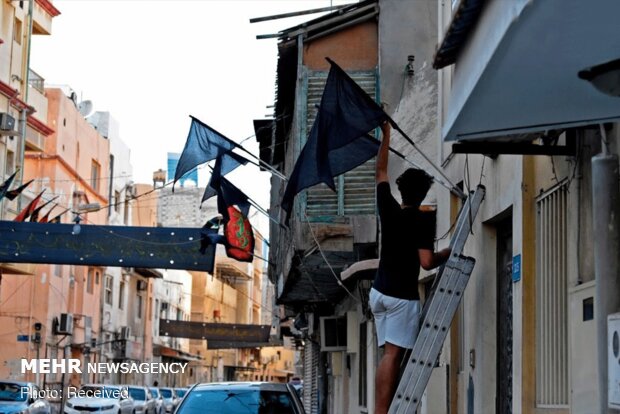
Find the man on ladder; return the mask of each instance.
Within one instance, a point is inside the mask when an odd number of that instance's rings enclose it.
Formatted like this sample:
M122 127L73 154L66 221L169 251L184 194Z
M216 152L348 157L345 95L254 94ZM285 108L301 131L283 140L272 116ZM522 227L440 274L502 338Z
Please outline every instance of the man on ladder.
M375 414L386 414L395 393L400 366L405 350L413 348L419 327L420 308L418 288L418 281L420 266L427 270L440 266L450 257L450 248L434 253L435 221L433 214L420 211L420 206L432 184L432 177L420 169L412 168L405 171L396 181L402 200L402 205L398 203L391 193L388 177L388 157L390 137L390 125L386 122L381 127L383 135L376 162L377 203L381 227L381 247L379 267L369 297L371 309L374 316L379 347L384 347L384 353L377 369L375 381Z

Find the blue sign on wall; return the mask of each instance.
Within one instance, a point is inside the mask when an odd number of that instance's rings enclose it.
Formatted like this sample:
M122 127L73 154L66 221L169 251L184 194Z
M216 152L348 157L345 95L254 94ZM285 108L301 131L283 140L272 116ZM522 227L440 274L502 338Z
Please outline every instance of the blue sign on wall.
M513 257L512 266L512 280L513 282L517 282L521 280L521 255L519 254Z
M17 335L17 342L28 342L29 340L28 335Z

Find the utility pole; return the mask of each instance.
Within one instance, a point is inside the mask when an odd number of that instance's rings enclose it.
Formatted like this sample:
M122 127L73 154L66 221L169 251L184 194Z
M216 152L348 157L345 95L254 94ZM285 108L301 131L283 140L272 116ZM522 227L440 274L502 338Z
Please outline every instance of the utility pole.
M592 204L593 216L594 254L596 288L595 293L595 316L596 324L599 403L598 413L607 413L612 411L608 407L608 354L607 316L620 310L620 277L619 270L620 260L618 254L620 250L620 203L619 170L618 156L611 153L605 127L601 124L602 153L592 157Z
M27 117L29 109L28 104L29 86L30 64L31 46L33 27L34 0L28 0L28 25L26 51L26 65L24 73L22 77L24 81L23 91L24 101L25 104L21 112L21 119L20 124L21 132L20 152L19 154L20 166L18 185L24 184L23 183L26 139ZM22 195L20 194L17 201L17 210L21 212L22 202Z

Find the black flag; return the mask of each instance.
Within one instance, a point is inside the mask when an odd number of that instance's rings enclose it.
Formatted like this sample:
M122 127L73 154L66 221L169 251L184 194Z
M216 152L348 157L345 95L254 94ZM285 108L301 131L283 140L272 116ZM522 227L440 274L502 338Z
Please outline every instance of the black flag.
M295 195L304 189L320 183L324 183L335 190L333 178L360 165L377 154L379 144L377 140L367 138L368 133L390 118L337 64L328 59L331 67L316 118L304 147L296 163L287 185L281 206L286 213L286 221L288 222Z

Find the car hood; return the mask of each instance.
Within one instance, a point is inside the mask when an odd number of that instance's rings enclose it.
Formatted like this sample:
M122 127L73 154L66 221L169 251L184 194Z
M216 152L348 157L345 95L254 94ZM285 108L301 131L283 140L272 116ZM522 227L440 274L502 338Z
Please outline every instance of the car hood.
M75 397L68 400L68 402L74 405L93 407L97 407L114 404L118 403L116 399L102 398L95 398Z
M7 401L0 401L0 411L4 413L8 413L13 412L24 410L28 408L28 406L25 402Z

